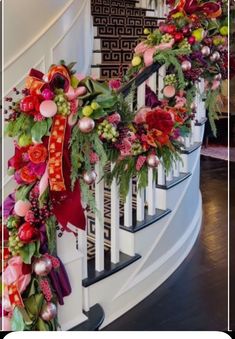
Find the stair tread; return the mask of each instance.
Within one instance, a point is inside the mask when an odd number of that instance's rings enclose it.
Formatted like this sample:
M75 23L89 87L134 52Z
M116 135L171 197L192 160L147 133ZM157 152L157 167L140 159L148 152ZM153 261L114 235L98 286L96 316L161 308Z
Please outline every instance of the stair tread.
M111 263L110 256L110 252L106 252L105 255L105 268L103 271L99 272L95 270L95 259L90 260L88 263L88 278L82 280L82 286L87 287L110 276L115 273L127 267L141 258L142 257L138 254L134 255L136 256L130 256L121 252L120 253L120 260L118 264Z
M88 318L87 320L80 324L76 326L75 326L71 329L68 331L93 331L98 330L102 323L103 323L104 319L105 316L104 311L100 304L94 304L96 305L92 306L88 312L84 312L84 313Z
M177 177L173 177L173 180L169 181L168 182L167 180L165 185L161 185L157 184L156 187L157 188L163 189L167 190L172 188L184 181L191 176L191 173L179 173L181 174Z
M136 211L137 210L133 209L133 225L130 227L124 226L124 217L123 217L120 219L121 223L120 228L127 231L131 233L135 233L149 226L158 221L166 216L171 213L171 210L169 209L164 210L158 209L156 209L156 211L154 215L152 216L148 215L148 210L146 206L145 209L145 216L143 221L136 221Z
M195 143L189 147L184 147L186 148L181 149L181 153L184 154L190 154L196 150L200 147L201 147L202 143L201 142L197 142Z

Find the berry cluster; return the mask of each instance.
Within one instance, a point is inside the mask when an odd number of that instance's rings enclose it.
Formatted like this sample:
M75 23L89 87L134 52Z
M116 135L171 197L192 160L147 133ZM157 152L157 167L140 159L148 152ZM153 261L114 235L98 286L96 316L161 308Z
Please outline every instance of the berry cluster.
M163 35L161 39L161 43L169 43L173 38L171 34L166 33L166 34Z
M13 256L18 255L19 253L20 248L24 246L24 245L20 240L18 236L18 232L17 229L15 229L10 231L9 232L9 238L8 243L9 249Z
M108 120L104 120L103 122L98 125L98 135L103 139L107 139L105 140L110 141L114 143L116 142L118 137L119 137L119 133L117 130L116 126L115 126L107 121Z
M57 89L56 91L56 95L54 99L55 102L57 106L58 113L62 114L63 115L68 115L70 112L70 104L66 98L64 94L63 89Z
M180 42L179 47L186 50L191 51L191 47L190 43L189 43L187 38L186 38L184 39L183 39L181 43Z
M134 156L141 154L143 151L142 145L141 144L139 140L136 140L132 145L132 152Z
M166 86L169 85L177 86L177 78L175 74L169 74L165 76L164 79L164 83Z

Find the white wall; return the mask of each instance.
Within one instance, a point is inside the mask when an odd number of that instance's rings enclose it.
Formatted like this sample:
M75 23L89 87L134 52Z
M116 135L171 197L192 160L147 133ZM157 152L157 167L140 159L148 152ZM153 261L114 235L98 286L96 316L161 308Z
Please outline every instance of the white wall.
M4 95L12 94L11 89L15 86L19 88L24 87L24 80L29 70L33 67L45 72L52 63L58 63L62 58L67 62L73 61L77 62L76 68L79 73L89 74L92 56L92 42L93 38L92 25L90 10L90 0L4 0ZM6 173L7 165L7 161L13 153L13 141L5 137L4 148L4 172L5 196L12 191L13 185Z

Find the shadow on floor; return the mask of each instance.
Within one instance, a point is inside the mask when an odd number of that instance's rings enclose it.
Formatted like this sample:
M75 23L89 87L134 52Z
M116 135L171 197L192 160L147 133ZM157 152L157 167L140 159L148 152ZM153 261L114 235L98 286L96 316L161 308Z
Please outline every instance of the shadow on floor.
M227 225L227 162L202 156L201 167L201 188L203 200L203 223L200 235L192 251L180 268L161 286L148 297L131 310L108 326L103 330L110 331L127 331L131 330L135 331L174 330L227 330L227 313L228 308L227 299ZM235 267L233 267L233 275L234 276ZM233 210L235 203L233 199ZM235 252L233 248L233 256Z

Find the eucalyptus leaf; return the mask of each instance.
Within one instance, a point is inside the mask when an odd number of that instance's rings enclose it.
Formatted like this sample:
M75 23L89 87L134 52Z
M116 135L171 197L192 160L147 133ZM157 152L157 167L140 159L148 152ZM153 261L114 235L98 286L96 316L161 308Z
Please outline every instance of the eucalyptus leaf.
M31 130L32 138L37 142L41 142L42 137L46 135L48 130L48 128L47 121L45 120L41 120L43 121L39 121L34 124Z
M25 329L25 325L24 321L23 316L19 308L17 307L15 307L13 313L13 315L11 319L11 325L12 331L23 331Z
M36 249L36 246L34 242L27 244L22 247L19 251L20 255L22 259L25 264L31 264L31 261Z
M24 304L27 311L31 319L37 319L41 311L44 300L44 297L42 293L40 293L31 296L24 301Z

